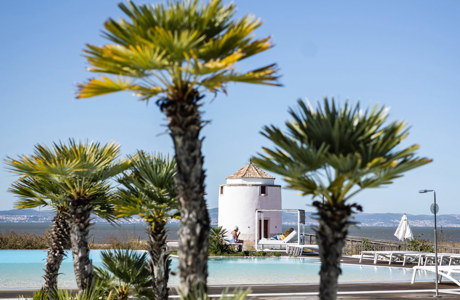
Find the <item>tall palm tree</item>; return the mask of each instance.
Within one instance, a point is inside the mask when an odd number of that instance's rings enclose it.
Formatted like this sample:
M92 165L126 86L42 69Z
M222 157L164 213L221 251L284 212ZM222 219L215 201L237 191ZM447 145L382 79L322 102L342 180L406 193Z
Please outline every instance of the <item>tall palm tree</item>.
M65 197L57 187L51 182L39 177L35 177L33 172L27 171L23 172L18 166L15 160L9 158L5 161L9 167L15 174L21 176L18 180L13 183L9 191L13 193L19 198L15 204L15 209L24 209L42 207L50 208L55 212L50 233L48 237L48 249L47 258L45 266L44 285L44 289L48 292L57 288L59 269L65 254L65 250L70 248L70 218L67 204ZM46 158L41 156L33 156L26 159L34 162L46 160Z
M171 218L178 218L178 212L177 189L174 179L176 175L176 165L175 161L161 155L148 156L142 151L138 151L136 156L130 158L132 164L129 172L124 173L123 177L118 180L123 185L119 189L119 200L116 205L117 217L128 217L134 215L140 215L145 221L148 226L148 249L151 259L149 262L152 279L153 291L156 299L163 300L167 300L169 293L168 284L171 261L167 250L166 239L167 239L166 224L167 220Z
M263 147L265 155L261 154L253 161L261 167L282 175L288 184L288 188L298 190L304 195L311 195L319 224L316 233L321 261L320 278L320 299L336 299L337 281L341 272L340 263L344 242L351 224L350 217L357 211L362 211L361 206L356 203L350 203L352 197L365 189L391 184L394 179L401 177L403 173L431 162L429 159L416 157L414 152L420 147L416 145L405 147L400 144L409 135L405 123L397 121L387 124L386 108L376 106L371 110L361 111L359 102L354 108L347 103L342 108L337 106L335 102L325 99L322 107L319 103L316 111L308 104L300 100L298 102L299 110L290 109L290 114L293 120L286 122L287 130L283 131L273 125L264 127L262 134L274 143L274 148Z
M90 284L92 279L92 265L89 255L88 238L91 213L96 212L101 216L109 220L113 219L113 207L108 200L111 196L111 184L109 180L114 176L125 170L129 166L129 162L116 162L119 152L119 146L112 143L104 145L97 143L78 143L70 138L68 145L62 142L53 144L51 148L40 145L35 145L35 152L31 159L25 156L21 156L17 159L10 159L9 163L12 169L19 174L34 174L30 176L38 185L45 184L53 187L54 193L64 199L70 220L70 235L75 274L79 291L85 290Z
M156 99L156 104L167 117L169 132L174 144L177 174L178 195L181 217L179 257L180 285L186 294L190 289L201 289L206 291L209 220L204 194L204 178L201 129L207 122L201 119L203 100L206 93L226 92L226 85L231 82L240 82L269 85L277 85L276 65L271 64L245 72L236 71L236 63L272 48L270 37L255 40L253 33L263 22L248 15L234 20L235 8L234 4L224 5L222 0L212 0L207 3L199 4L197 0L189 1L171 1L167 4L137 5L131 2L118 5L128 18L116 20L110 19L105 23L105 31L102 35L110 42L102 47L92 45L88 45L85 53L92 72L108 74L79 85L78 98L86 98L121 91L131 91L138 95L140 100Z

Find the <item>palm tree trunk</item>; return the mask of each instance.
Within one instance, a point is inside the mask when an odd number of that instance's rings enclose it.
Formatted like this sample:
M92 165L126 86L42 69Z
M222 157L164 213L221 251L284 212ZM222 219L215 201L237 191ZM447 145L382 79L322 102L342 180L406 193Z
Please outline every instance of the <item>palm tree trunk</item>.
M69 209L69 213L71 217L71 242L74 265L74 269L77 285L79 292L83 291L91 286L93 274L93 269L92 262L89 258L89 254L88 237L90 225L90 216L92 209L92 207L90 199L82 198L84 199L79 198L70 200Z
M193 291L203 293L207 293L207 280L208 272L207 265L208 255L209 217L204 194L204 185L205 173L203 169L203 158L201 150L202 140L200 133L204 123L200 117L200 102L202 98L197 91L185 92L178 91L175 99L169 99L160 103L160 108L166 115L168 119L168 126L174 145L177 168L176 182L178 187L178 196L181 219L181 224L179 232L179 252L180 290L186 295Z
M171 260L169 256L169 251L167 250L166 241L167 235L165 226L167 222L155 223L155 226L150 226L148 232L149 239L148 244L148 249L151 259L149 262L150 270L152 277L152 284L155 300L167 300L169 295L169 288L167 287L169 278Z
M317 208L317 216L320 227L316 230L316 236L319 246L319 255L321 260L320 277L320 287L319 292L321 300L334 300L337 298L338 278L341 273L340 262L348 231L349 226L355 223L349 221L350 216L354 213L354 209L361 210L361 207L355 204L349 205L341 203L336 205L332 205L316 201L312 204Z
M70 229L68 221L69 216L66 210L58 210L56 215L53 219L52 229L48 237L48 252L45 267L45 273L44 277L45 281L44 288L47 291L57 289L57 283L60 266L65 255L65 250L70 248Z

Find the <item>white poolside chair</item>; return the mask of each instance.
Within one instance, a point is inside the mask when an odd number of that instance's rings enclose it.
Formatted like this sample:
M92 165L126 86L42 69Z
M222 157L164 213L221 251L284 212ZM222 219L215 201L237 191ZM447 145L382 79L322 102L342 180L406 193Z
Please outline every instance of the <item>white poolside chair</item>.
M225 240L225 243L229 245L234 246L237 251L239 252L243 251L244 247L244 242L232 242L231 238L230 240Z
M455 255L451 255L449 259L449 266L453 264L452 263L460 261L460 254L453 254Z
M297 243L289 243L294 237L297 233L295 230L294 231L290 233L287 237L282 240L262 239L257 242L258 246L266 247L270 247L274 248L278 250L285 249L287 249L287 246L292 245L300 245Z
M438 266L438 272L437 277L436 275L438 281L441 282L442 277L446 278L450 280L459 286L460 286L460 281L452 276L455 274L460 274L460 266ZM413 273L411 283L412 285L415 281L417 272L422 271L427 271L435 273L435 266L414 266L413 269Z
M405 263L404 262L404 256L407 255L420 255L420 252L416 251L389 251L388 257L389 261L389 265L390 264L394 261L395 262L397 261ZM384 256L385 258L385 255L381 255Z
M452 262L454 260L450 258L453 257L454 259L458 257L458 254L450 253L439 253L437 254L438 260L438 264L440 265L444 265L448 264L449 266ZM427 253L425 256L425 261L424 265L427 266L427 264L432 263L434 264L435 258L435 254L433 253Z
M167 242L167 245L168 249L173 248L178 248L179 246L179 242L177 241L169 241L171 242Z
M378 251L362 251L361 250L360 255L359 263L361 263L363 259L370 259L374 260L375 258L375 253Z
M288 245L286 251L286 252L288 255L297 256L301 256L305 250L309 250L313 252L319 252L319 246L317 245L312 244L309 244L305 245Z
M364 258L369 257L373 258L373 263L376 264L380 261L388 262L390 264L393 262L399 261L403 261L404 259L404 255L407 254L417 254L421 252L411 251L361 251L361 254L359 262L360 264Z
M408 263L413 263L417 262L417 264L418 266L423 265L426 255L431 254L427 252L419 252L417 253L408 253L404 254L403 259L403 264L401 265L405 266L407 262Z

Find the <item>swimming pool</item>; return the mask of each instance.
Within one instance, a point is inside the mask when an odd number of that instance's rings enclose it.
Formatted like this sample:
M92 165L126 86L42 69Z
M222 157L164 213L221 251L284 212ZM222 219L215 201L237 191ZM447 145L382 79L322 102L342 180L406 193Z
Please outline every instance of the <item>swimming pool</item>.
M318 258L267 257L240 257L238 258L210 258L208 263L209 269L209 275L208 284L213 285L265 284L281 284L294 283L317 284L319 280L319 274L320 262ZM44 265L46 258L46 251L40 250L0 250L0 289L27 289L40 288L43 283ZM338 281L342 283L373 282L410 282L412 270L403 268L391 267L348 265L342 265L343 274ZM59 286L63 288L76 288L73 270L73 266L70 251L60 267ZM91 257L95 266L101 265L100 250L91 250ZM420 273L417 278L421 280L432 280L430 274ZM170 286L178 285L178 275L170 276ZM173 258L172 263L172 270L177 272L177 259Z

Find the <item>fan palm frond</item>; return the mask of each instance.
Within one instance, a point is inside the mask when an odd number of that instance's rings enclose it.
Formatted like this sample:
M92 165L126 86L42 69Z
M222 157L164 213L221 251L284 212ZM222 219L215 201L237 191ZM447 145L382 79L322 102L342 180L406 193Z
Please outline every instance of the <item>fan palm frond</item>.
M127 161L117 162L119 151L119 145L111 143L104 145L95 142L91 143L83 143L70 139L67 144L63 142L55 143L51 147L36 145L32 156L22 156L16 159L8 158L7 163L9 169L20 177L9 189L18 196L20 200L15 204L19 208L34 207L47 205L59 211L65 209L65 214L72 229L71 234L72 248L78 288L81 292L86 289L91 282L92 272L91 261L89 260L88 237L91 213L95 213L109 221L114 222L113 205L111 201L113 195L110 179L128 168L131 162ZM62 249L57 249L53 252L62 254ZM52 270L58 270L58 266Z
M315 217L318 221L319 226L315 228L321 262L319 295L321 299L336 299L338 277L341 272L340 263L345 240L350 225L357 224L349 219L357 211L362 211L362 207L355 203L349 203L353 196L365 189L388 185L408 171L431 162L430 158L416 157L417 144L406 147L401 144L408 135L408 129L404 122L395 121L388 124L386 108L377 106L363 111L358 104L353 107L347 101L342 108L333 100L324 99L323 105L319 104L316 110L308 103L298 100L298 109L289 109L292 120L287 122L285 132L274 126L266 126L262 134L274 143L274 148L263 147L264 154L260 154L252 161L263 168L282 175L288 184L288 188L300 191L302 195L310 195L317 199L311 204L317 209Z
M100 47L89 44L84 54L90 64L89 71L110 74L79 85L78 98L86 98L121 91L133 91L144 101L156 96L166 98L175 90L182 91L184 87L190 90L203 88L211 92L225 91L225 86L230 82L240 82L271 85L279 85L276 65L272 64L246 72L235 72L237 62L272 48L270 37L256 39L252 33L262 24L261 20L248 15L236 20L232 19L235 14L234 4L224 5L221 0L213 0L206 4L199 5L197 1L171 2L167 4L137 5L132 2L118 5L128 18L117 20L109 19L105 24L104 36L110 43Z
M116 250L104 251L101 252L102 262L102 267L95 267L95 278L104 285L105 289L119 295L123 294L124 296L133 295L134 291L138 297L148 297L152 298L151 283L152 279L150 275L148 262L147 261L147 253L140 253L130 249L114 249Z
M337 106L334 100L330 101L325 99L322 105L318 104L318 108L314 110L309 103L298 100L298 109L289 109L292 120L286 123L287 128L284 132L274 126L266 126L261 133L275 144L274 148L263 147L265 153L254 159L255 163L266 169L284 176L289 188L298 190L304 195L323 196L333 205L346 201L364 189L377 187L390 184L397 178L401 177L403 173L431 162L430 159L415 156L418 145L404 147L400 144L408 136L407 125L403 122L394 122L387 124L387 110L383 107L376 106L371 109L361 110L359 103L353 108L347 101L342 108Z
M155 155L151 156L142 151L138 151L136 155L130 158L131 164L131 168L119 180L122 186L119 190L118 199L116 206L118 217L127 217L138 214L152 227L159 221L164 223L170 218L178 218L177 188L174 180L176 173L176 164L169 156Z
M196 0L178 1L171 0L165 4L137 5L131 1L118 5L125 15L122 19L110 19L106 22L103 37L109 42L102 46L87 45L84 54L90 66L89 71L100 73L100 77L78 85L77 98L86 98L121 91L132 91L142 100L147 101L153 99L167 117L170 134L174 142L175 156L178 166L177 184L179 189L181 211L188 215L196 214L197 218L182 218L181 227L196 229L194 235L180 234L181 244L197 245L179 252L181 269L181 283L189 286L185 290L197 285L205 289L207 274L207 244L209 229L209 219L204 198L204 175L200 133L201 129L206 122L201 119L201 101L207 93L226 92L227 85L232 82L239 82L277 86L279 77L275 64L267 64L248 70L239 70L239 62L272 48L271 37L256 38L254 32L263 23L249 14L236 19L235 4L225 4L223 0L200 1ZM140 195L131 198L131 203L122 214L129 215L136 211L136 202L145 202L145 198ZM153 207L155 211L162 214L161 219L166 217L170 214L160 207ZM156 190L148 197L165 198L162 191ZM142 217L153 216L149 210L142 209ZM154 218L150 218L149 222L160 218L160 214ZM203 222L197 227L197 219Z

